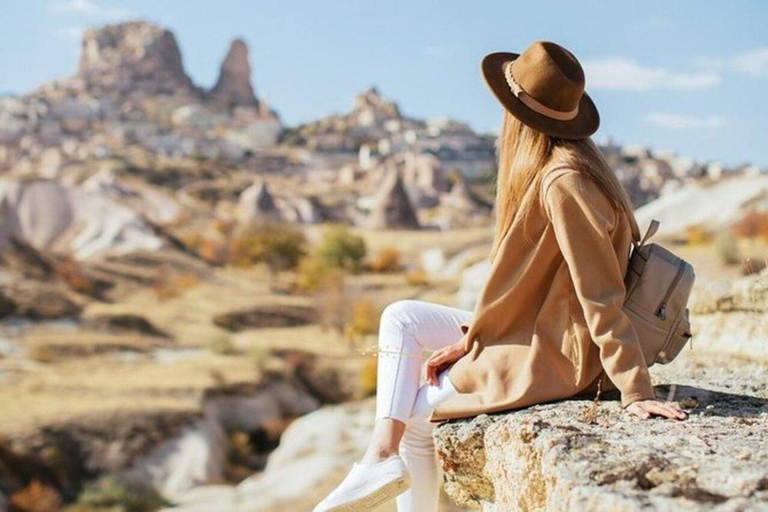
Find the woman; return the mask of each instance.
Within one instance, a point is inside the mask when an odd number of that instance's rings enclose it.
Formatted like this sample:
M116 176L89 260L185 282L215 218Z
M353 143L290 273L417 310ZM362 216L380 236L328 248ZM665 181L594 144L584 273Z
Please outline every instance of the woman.
M535 42L521 54L493 53L483 58L482 71L487 84L505 110L499 139L495 237L491 252L491 270L473 312L416 301L400 301L388 306L381 317L376 422L368 450L339 486L314 510L367 510L397 495L397 511L429 512L437 510L439 483L431 432L433 422L519 408L613 388L620 390L623 408L644 419L656 415L672 419L686 418L676 404L657 402L635 330L622 310L625 274L632 239L639 239L639 233L626 192L590 138L600 125L596 107L584 90L584 72L575 57L567 50L551 42ZM420 387L420 355L425 349L434 351L426 363L426 383Z

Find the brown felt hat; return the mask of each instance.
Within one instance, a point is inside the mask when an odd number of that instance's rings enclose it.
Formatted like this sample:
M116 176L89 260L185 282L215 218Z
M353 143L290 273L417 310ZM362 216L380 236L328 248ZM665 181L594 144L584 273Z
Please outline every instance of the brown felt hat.
M593 134L599 128L599 114L591 98L584 92L585 78L583 69L573 54L555 43L537 40L520 54L505 52L495 52L487 55L482 59L481 67L484 78L491 91L505 109L526 125L552 136L569 139L583 139Z

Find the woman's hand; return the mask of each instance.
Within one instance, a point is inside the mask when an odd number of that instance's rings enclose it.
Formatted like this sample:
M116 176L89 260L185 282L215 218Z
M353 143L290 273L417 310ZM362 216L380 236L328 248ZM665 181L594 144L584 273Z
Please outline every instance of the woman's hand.
M426 363L426 380L431 385L438 385L438 374L442 372L445 368L459 359L466 354L463 340L459 342L437 350L431 354Z
M687 418L687 414L679 407L677 403L671 402L662 402L654 400L640 400L632 403L626 407L627 411L643 419L647 419L654 415L662 416L668 419L673 419L682 420Z

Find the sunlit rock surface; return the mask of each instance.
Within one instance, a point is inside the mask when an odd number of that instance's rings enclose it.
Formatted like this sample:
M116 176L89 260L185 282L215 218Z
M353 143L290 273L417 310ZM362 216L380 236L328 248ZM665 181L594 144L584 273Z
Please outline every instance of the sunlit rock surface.
M596 409L591 399L536 406L520 411L445 423L435 430L436 447L446 475L445 491L460 505L479 507L487 511L532 510L626 511L641 510L767 510L768 490L768 368L758 363L723 361L722 367L701 366L698 362L676 361L672 367L651 370L657 380L677 384L656 386L658 398L676 400L689 409L688 421L639 420L622 411L617 400L602 401Z

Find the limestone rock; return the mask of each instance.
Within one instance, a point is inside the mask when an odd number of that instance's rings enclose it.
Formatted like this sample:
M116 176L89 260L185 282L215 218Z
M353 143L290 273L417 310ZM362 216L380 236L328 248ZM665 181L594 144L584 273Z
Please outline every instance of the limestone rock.
M416 214L399 173L392 169L384 179L380 188L373 198L373 205L369 219L370 227L376 229L398 228L411 229L416 229L420 227Z
M677 400L691 408L689 419L683 422L635 419L622 411L617 401L601 402L595 415L592 400L576 400L532 407L524 410L444 423L436 428L434 438L446 477L445 490L459 505L479 507L486 511L556 511L567 510L592 511L763 510L768 499L768 411L767 377L763 366L721 368L680 385L656 386L657 395ZM676 382L686 381L679 367L666 377L674 376Z
M251 69L248 58L248 49L246 43L240 39L236 39L231 44L228 52L222 64L218 80L210 94L212 100L230 108L238 106L258 107L258 102L251 83Z

